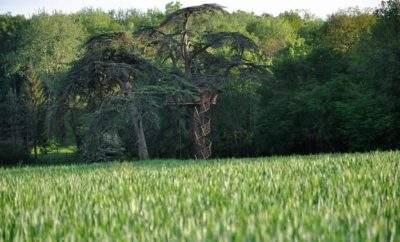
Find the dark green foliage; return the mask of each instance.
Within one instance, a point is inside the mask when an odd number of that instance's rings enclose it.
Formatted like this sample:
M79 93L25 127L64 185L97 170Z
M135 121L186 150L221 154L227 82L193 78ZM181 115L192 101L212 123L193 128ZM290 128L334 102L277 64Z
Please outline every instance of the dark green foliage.
M8 14L4 15L0 15L0 78L0 98L6 96L10 90L15 93L19 91L21 84L18 75L13 75L8 72L8 60L7 56L18 48L17 42L22 30L27 22L23 16L12 16Z
M11 164L26 161L29 156L30 150L32 146L32 131L34 127L32 127L29 121L29 111L27 107L13 97L4 97L0 99L0 164Z
M160 23L159 27L164 27L169 25L171 24L176 25L176 23L181 22L187 21L188 16L195 16L195 15L211 13L218 12L225 12L222 6L221 6L217 4L204 4L202 5L184 8L179 9L167 15L164 20Z
M124 132L134 134L125 128L131 127L130 122L137 122L130 119L137 119L144 120L152 107L157 105L152 97L154 91L160 92L159 88L144 84L157 83L160 76L159 70L149 62L136 54L135 46L131 34L123 32L112 32L93 36L85 43L86 50L84 56L75 63L65 80L72 80L61 93L57 108L73 113L75 108L69 108L79 99L81 113L86 119L80 119L84 122L72 124L77 129L81 131L82 142L81 149L83 154L87 160L92 161L104 160L121 156L126 150L120 134Z
M260 111L258 105L254 105L255 103L259 103L259 95L255 95L255 92L258 88L257 83L249 80L244 80L239 77L239 78L224 87L224 92L219 95L219 103L213 111L212 116L214 120L214 128L213 135L214 147L216 155L223 157L240 156L249 156L258 155L257 147L255 144L256 127L257 115Z
M0 142L0 165L9 164L14 164L21 163L28 160L29 156L25 146L19 143Z
M76 145L82 154L87 154L93 160L132 156L138 156L131 113L139 112L143 122L149 150L153 157L190 157L190 145L186 111L166 104L167 96L175 96L182 101L195 99L195 85L222 90L211 116L213 122L212 137L215 156L250 156L283 153L310 153L400 148L400 39L400 0L387 0L374 12L355 9L342 10L329 16L326 20L319 19L307 12L288 11L276 17L266 14L259 16L241 11L228 14L220 5L208 4L183 9L179 3L169 3L165 11L155 10L123 10L106 13L100 10L86 9L74 14L52 14L40 13L28 18L6 14L0 17L0 144L25 156L35 147L43 150L53 141L67 145ZM188 41L186 58L182 58L182 35L187 33Z
M264 85L261 92L263 109L259 121L257 138L260 150L264 153L308 153L353 150L389 149L398 148L398 112L396 108L399 102L398 81L400 64L396 55L399 49L397 27L400 23L397 17L399 1L387 1L374 15L354 10L334 14L320 27L318 41L290 44L277 55L273 66L275 81Z
M212 33L206 33L203 37L205 41L205 46L212 47L216 48L226 46L226 45L231 46L235 49L239 50L246 49L256 49L257 47L251 39L238 32L214 32Z

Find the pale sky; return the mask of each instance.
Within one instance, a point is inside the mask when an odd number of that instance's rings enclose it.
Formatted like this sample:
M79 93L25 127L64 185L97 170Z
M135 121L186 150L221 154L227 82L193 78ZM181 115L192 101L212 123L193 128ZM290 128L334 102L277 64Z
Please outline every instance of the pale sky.
M243 0L180 0L184 7L194 5L198 5L204 3L217 3L226 7L228 11L242 10L258 14L267 13L277 15L287 10L303 9L308 10L312 13L320 17L324 17L341 9L345 9L349 7L370 8L377 8L380 4L381 0ZM28 16L40 10L44 9L49 12L56 10L60 10L67 13L74 12L86 7L100 8L104 10L119 9L129 9L134 8L142 10L153 8L164 9L164 6L172 0L0 0L0 13L10 12L13 14L24 14Z

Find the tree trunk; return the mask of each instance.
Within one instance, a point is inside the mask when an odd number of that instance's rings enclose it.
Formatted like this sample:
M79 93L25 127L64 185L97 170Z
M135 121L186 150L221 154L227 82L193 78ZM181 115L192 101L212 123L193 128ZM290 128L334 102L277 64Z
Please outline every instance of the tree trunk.
M211 105L211 100L210 95L200 95L201 101L195 105L189 106L189 112L190 118L189 116L190 133L193 145L193 151L195 159L207 159L211 157L212 151L212 143L209 137L211 130L211 120L209 117L209 112Z
M189 52L189 45L188 26L188 20L189 16L187 14L185 17L184 24L184 28L182 33L181 42L181 51L184 62L185 71L186 75L191 76L191 62Z
M142 117L139 111L135 105L136 104L132 104L131 111L132 119L134 127L135 134L137 138L138 155L140 160L147 160L149 159L149 155L144 129L142 118ZM125 96L129 95L129 92L132 87L129 82L124 82L122 86L124 93Z
M138 150L139 159L142 160L147 160L149 159L149 155L144 130L142 118L136 107L132 107L132 115L135 133L136 133Z
M78 150L81 150L83 142L82 141L82 137L80 133L79 132L78 122L76 118L76 116L74 110L72 110L70 114L70 117L69 122L76 145Z
M194 106L190 106L188 107L189 119L189 125L190 135L190 139L192 143L192 154L194 154L194 157L197 158L196 155L197 154L201 152L202 147L199 145L198 145L196 137L196 133L198 133L198 128L197 128L199 125L196 119L196 107Z

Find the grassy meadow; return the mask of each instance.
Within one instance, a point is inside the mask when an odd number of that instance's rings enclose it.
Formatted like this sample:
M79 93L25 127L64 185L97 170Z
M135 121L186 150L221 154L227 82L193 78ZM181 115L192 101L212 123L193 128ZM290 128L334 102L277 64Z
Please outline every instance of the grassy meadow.
M240 159L227 159L204 161L157 160L142 162L116 162L89 164L18 166L0 168L0 241L224 241L400 241L400 152L373 152L362 154L337 154Z

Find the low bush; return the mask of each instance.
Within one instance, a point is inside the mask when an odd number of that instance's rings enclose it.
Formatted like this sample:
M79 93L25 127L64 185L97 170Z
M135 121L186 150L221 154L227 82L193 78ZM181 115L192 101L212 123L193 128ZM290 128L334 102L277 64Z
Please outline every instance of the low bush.
M10 142L0 142L0 164L15 164L28 160L29 156L29 154L27 148L23 145L18 143Z

